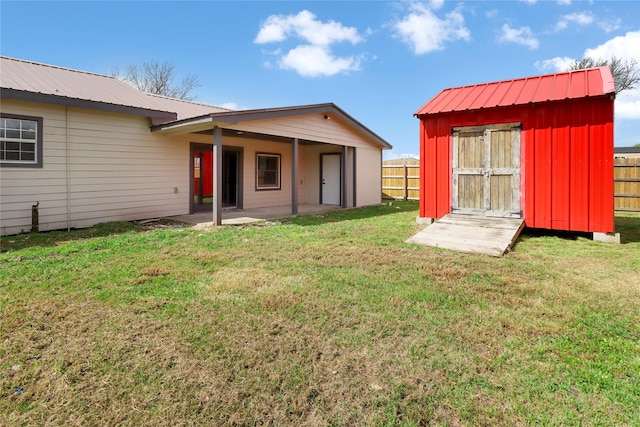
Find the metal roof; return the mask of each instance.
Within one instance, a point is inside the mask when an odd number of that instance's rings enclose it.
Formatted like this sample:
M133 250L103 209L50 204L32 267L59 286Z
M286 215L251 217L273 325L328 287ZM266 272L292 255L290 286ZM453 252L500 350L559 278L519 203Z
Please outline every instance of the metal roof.
M472 110L573 99L606 95L615 93L614 81L611 72L608 67L595 68L509 80L445 89L439 93L419 109L415 114L417 116L457 111Z
M190 101L182 100L154 94L144 94L148 97L160 108L177 113L177 120L181 120L193 117L201 116L214 113L230 112L234 110Z
M154 130L192 126L199 123L207 127L213 122L226 124L322 112L328 112L338 115L349 124L384 148L391 148L390 144L334 104L323 104L236 111L219 107L157 95L144 93L114 77L81 71L24 60L0 56L0 98L14 99L55 104L142 115L152 118Z
M0 85L5 93L9 93L6 89L10 90L14 93L19 92L51 96L73 100L87 101L136 108L153 111L169 112L167 109L157 104L145 94L114 77L86 72L2 56L0 60L1 71L0 76Z
M158 122L171 121L218 112L231 111L223 108L146 93L140 91L115 77L103 75L8 57L0 56L0 86L2 90L2 97L52 103L145 115L153 118Z

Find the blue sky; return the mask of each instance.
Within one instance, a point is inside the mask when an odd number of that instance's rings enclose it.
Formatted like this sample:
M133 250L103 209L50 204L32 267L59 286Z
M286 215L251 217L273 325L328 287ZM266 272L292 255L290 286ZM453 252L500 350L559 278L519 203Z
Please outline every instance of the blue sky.
M195 90L196 101L235 108L260 108L333 102L395 146L384 158L416 154L419 149L418 121L412 114L443 88L563 71L570 61L588 55L605 58L612 56L640 58L640 1L431 1L427 2L357 1L299 1L91 2L10 2L0 2L0 50L2 55L104 74L149 60L173 62L177 75L197 74L202 85ZM616 101L615 146L630 146L640 142L640 87L622 93Z

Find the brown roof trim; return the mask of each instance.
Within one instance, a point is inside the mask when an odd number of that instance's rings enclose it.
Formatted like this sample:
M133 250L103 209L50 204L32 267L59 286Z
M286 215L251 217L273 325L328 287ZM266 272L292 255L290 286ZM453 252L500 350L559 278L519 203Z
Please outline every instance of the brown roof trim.
M112 104L98 101L94 101L39 93L23 91L6 88L0 88L0 99L9 99L50 104L79 108L83 108L109 112L137 115L152 118L159 118L167 120L175 120L177 116L174 112L155 110L131 106Z
M191 124L195 122L206 122L208 117L212 123L228 124L233 125L243 122L295 116L304 114L325 113L332 113L338 116L347 122L351 123L362 133L373 140L379 145L384 148L390 149L392 146L382 138L333 103L307 105L259 109L230 111L220 112L162 124L152 127L152 131L159 131Z

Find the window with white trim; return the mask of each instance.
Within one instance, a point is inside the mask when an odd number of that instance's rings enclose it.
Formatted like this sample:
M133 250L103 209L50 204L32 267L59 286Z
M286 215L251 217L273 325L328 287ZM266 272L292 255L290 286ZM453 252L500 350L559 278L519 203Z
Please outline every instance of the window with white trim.
M280 189L280 154L256 153L256 190L276 190Z
M42 167L42 118L3 114L0 117L0 165L6 167Z

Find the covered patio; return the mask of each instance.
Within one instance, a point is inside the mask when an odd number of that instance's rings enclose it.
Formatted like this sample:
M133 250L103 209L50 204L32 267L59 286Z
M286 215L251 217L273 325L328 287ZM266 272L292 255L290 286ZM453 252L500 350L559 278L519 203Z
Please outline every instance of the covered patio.
M192 158L190 192L197 202L190 202L189 215L182 215L186 222L224 224L243 223L305 213L353 207L379 203L381 196L381 169L382 150L391 147L388 143L336 106L330 103L323 104L255 110L223 111L152 126L152 131L167 136L182 136L190 139ZM211 211L198 213L204 200L209 200ZM207 144L202 139L202 135L211 138ZM203 191L205 180L208 192ZM210 169L202 166L210 164Z

